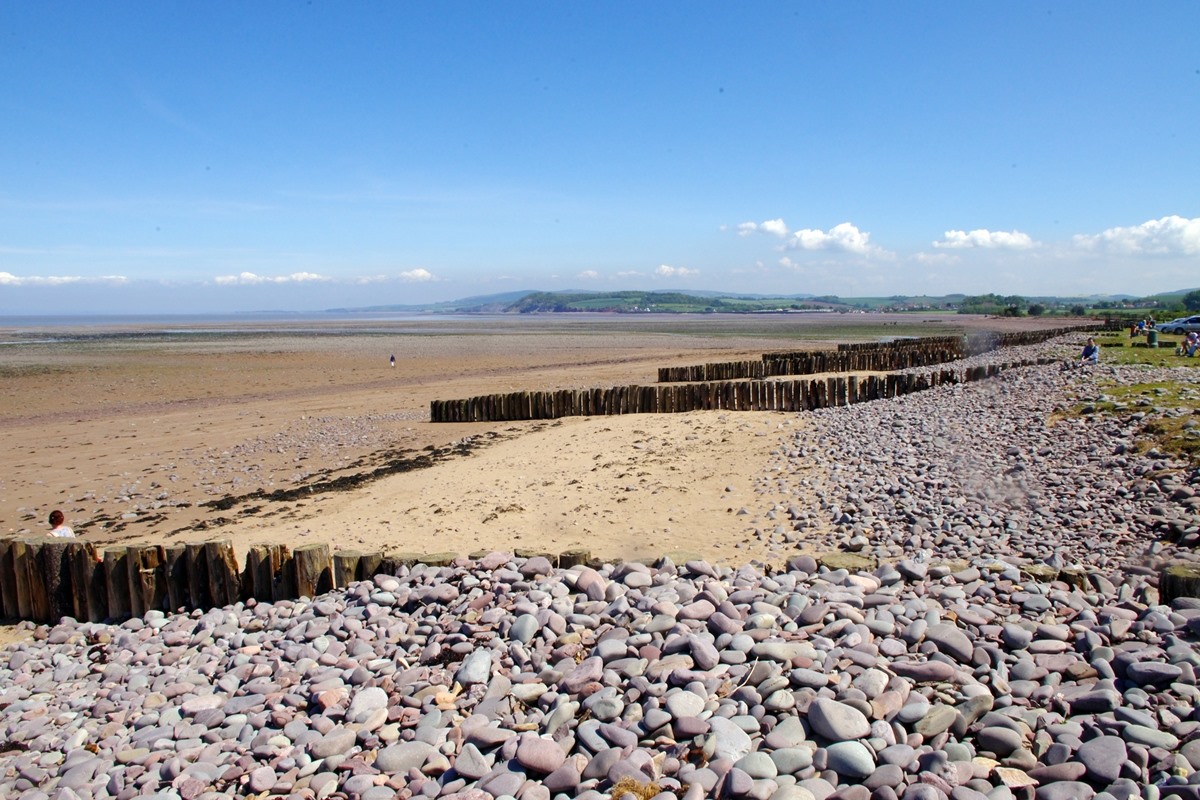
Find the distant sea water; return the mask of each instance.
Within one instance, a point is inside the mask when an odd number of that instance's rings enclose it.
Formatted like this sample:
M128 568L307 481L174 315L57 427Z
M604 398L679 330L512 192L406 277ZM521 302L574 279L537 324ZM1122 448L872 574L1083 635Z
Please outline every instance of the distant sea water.
M467 317L464 315L441 315L426 313L366 313L278 312L249 312L245 313L209 314L86 315L0 315L0 327L41 328L66 327L160 327L174 329L183 326L211 327L215 325L313 323L379 321L409 321L419 319Z
M471 321L469 327L477 325L490 315L379 312L375 313L259 312L255 313L217 314L78 315L16 315L0 316L0 344L18 344L40 341L65 340L111 334L134 333L141 335L234 334L262 331L281 333L370 333L377 325L379 331L393 331L407 323L433 324Z

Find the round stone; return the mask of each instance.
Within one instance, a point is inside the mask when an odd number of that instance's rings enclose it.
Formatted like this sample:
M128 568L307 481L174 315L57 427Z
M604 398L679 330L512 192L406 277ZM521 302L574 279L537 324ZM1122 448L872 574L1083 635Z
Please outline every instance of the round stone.
M676 719L691 717L696 717L705 709L705 699L690 691L681 690L668 693L665 700L666 710Z
M388 746L376 754L375 764L378 769L389 774L404 773L411 769L420 769L429 757L437 751L433 745L420 741L409 741Z
M871 775L875 770L876 766L874 758L869 748L859 741L843 741L831 745L826 748L829 769L847 778L856 779L862 779Z
M1077 749L1076 759L1083 764L1089 777L1108 784L1120 777L1121 768L1128 758L1126 742L1119 737L1111 736L1100 736L1085 742Z
M814 732L829 740L837 742L864 738L870 735L870 723L862 712L850 705L826 698L818 698L811 703L808 710L808 721Z
M455 674L454 680L463 686L468 686L487 683L491 679L492 667L492 659L490 651L480 648L474 650L469 654Z
M525 768L539 773L548 774L560 768L566 759L566 754L556 741L531 734L523 734L520 739L515 756L518 763Z

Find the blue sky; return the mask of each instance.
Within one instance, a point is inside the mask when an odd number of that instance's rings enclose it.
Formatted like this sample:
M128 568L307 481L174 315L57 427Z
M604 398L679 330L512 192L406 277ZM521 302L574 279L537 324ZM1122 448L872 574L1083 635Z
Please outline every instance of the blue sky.
M781 294L1141 294L1200 285L1200 3L1125 3L330 3L0 3L0 313L210 312L430 302L519 289L694 289Z

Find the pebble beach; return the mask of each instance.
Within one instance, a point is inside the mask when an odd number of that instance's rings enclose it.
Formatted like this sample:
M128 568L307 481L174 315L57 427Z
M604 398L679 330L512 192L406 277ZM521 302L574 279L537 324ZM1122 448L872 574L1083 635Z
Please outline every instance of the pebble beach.
M1200 797L1199 599L1159 597L1159 571L1166 563L1197 563L1199 478L1183 463L1136 443L1152 420L1185 412L1158 404L1152 389L1108 413L1106 387L1172 381L1200 393L1190 370L1100 365L1088 371L1029 366L980 383L945 386L906 397L807 413L803 425L780 429L735 518L764 559L609 561L559 570L545 557L518 558L510 550L464 556L448 567L416 565L318 597L174 615L155 612L113 626L63 620L8 648L0 662L0 796L19 798L411 798L753 798L757 800L934 800ZM1073 339L1022 349L1031 354L1075 355ZM1023 356L1010 351L971 361Z

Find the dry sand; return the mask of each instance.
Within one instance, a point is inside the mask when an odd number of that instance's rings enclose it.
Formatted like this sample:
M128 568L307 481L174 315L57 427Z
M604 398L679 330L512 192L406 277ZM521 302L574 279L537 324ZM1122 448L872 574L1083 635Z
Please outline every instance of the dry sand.
M763 549L754 534L777 499L755 489L783 435L807 424L801 415L703 412L512 423L434 424L428 422L429 401L512 391L654 383L658 367L755 358L768 351L833 346L828 339L875 340L883 333L936 335L961 329L1032 323L945 316L927 324L910 316L852 315L674 318L552 314L548 317L256 326L219 330L96 330L66 341L31 341L29 330L1 330L1 338L24 343L0 345L0 429L6 442L0 460L0 529L9 535L46 532L49 511L60 507L80 535L100 546L122 542L187 542L230 538L240 557L251 544L328 542L338 549L423 553L525 548L552 553L580 546L605 559L689 553L723 563L779 560ZM431 466L364 481L357 476L429 457L431 449L467 443ZM320 491L322 481L349 479L352 489ZM281 490L300 490L281 502L257 496Z

